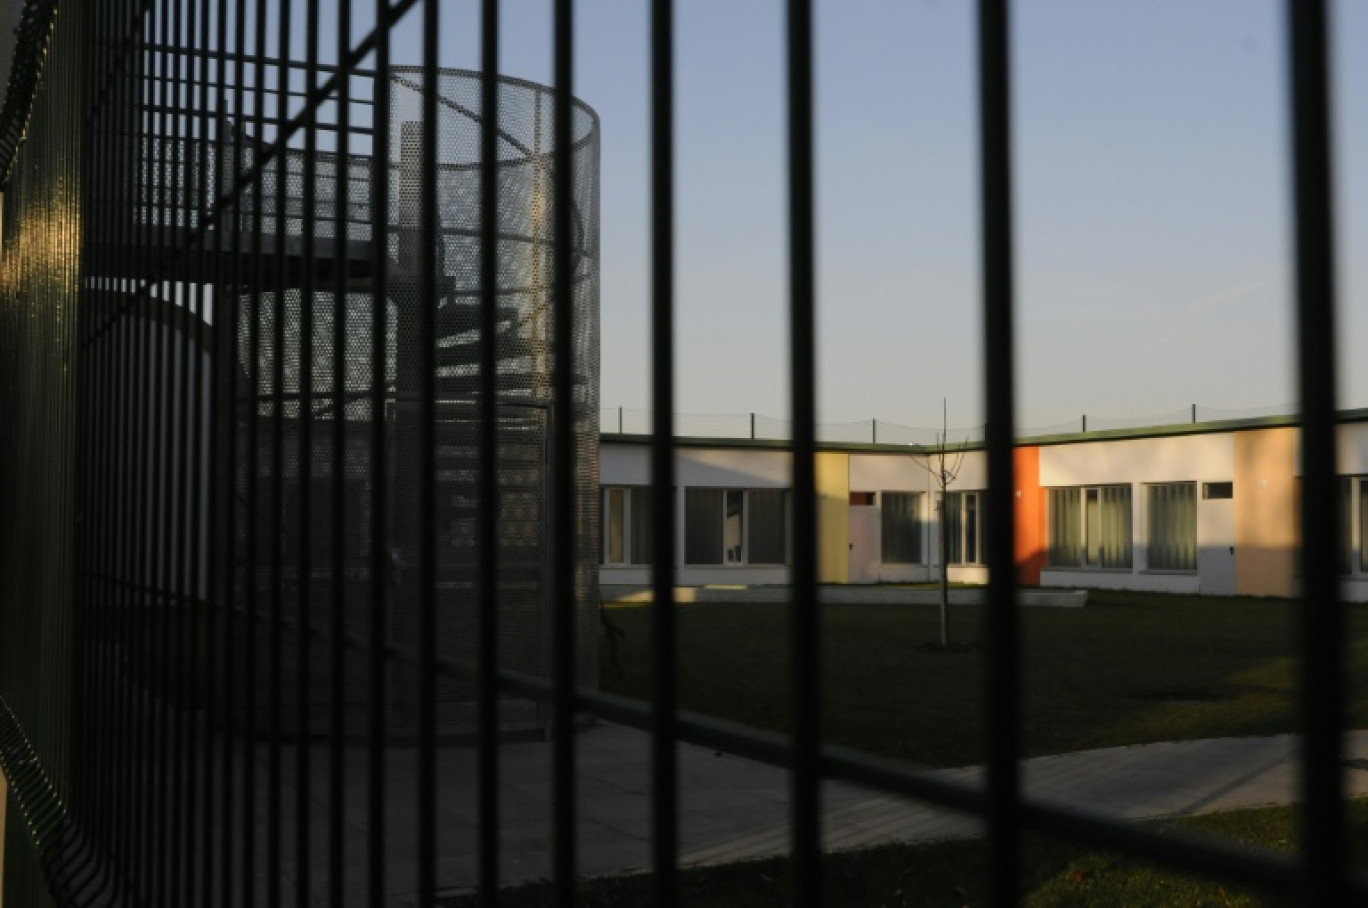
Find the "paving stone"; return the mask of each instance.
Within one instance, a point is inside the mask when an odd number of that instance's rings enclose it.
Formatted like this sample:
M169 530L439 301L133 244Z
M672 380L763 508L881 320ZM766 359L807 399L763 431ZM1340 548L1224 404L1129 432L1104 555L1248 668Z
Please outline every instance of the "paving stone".
M1023 789L1029 797L1083 813L1127 820L1201 813L1297 800L1299 751L1292 736L1201 740L1102 749L1022 761ZM781 768L681 743L679 750L681 863L710 864L787 854L789 847L789 774ZM638 872L650 865L651 771L649 735L602 722L579 733L577 851L580 873ZM979 820L912 800L842 782L827 782L822 791L824 847L838 851L896 842L927 842L981 835ZM545 741L507 743L500 748L501 879L507 884L531 882L551 873L552 817L551 748ZM448 748L438 755L438 815L442 850L438 863L439 887L446 892L471 891L478 875L478 758L473 748ZM412 751L394 751L386 760L386 826L387 882L393 907L411 904L411 882L415 877L416 757ZM348 892L363 893L369 828L367 752L349 748L344 773ZM310 816L316 830L326 829L333 812L328 802L327 749L315 746L311 759ZM1346 736L1346 790L1353 795L1368 795L1368 731ZM310 876L316 904L326 904L326 844L319 840L311 847ZM926 778L974 786L983 785L982 766L925 771ZM294 757L287 747L282 801L287 811L294 811Z

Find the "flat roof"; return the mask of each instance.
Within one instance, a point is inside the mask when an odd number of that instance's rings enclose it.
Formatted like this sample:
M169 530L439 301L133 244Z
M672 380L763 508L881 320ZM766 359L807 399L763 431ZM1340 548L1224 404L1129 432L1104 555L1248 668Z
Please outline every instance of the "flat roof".
M1300 414L1270 416L1096 430L1019 437L1015 444L1045 446L1097 441L1134 439L1206 434L1284 427L1299 427ZM786 439L720 437L701 437L676 437L673 444L680 448L744 448L778 450L791 450L792 440ZM818 441L817 450L871 453L906 453L927 454L935 452L937 446L922 444L898 444L863 442ZM601 443L633 445L649 445L653 437L647 434L600 432ZM1368 407L1337 411L1336 424L1368 423ZM981 450L986 446L980 439L963 442L964 450Z

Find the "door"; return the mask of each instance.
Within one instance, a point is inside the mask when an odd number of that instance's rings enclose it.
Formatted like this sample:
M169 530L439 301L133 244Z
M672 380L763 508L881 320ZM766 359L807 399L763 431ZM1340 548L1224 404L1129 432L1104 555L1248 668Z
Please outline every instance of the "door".
M1224 486L1215 490L1217 495L1230 495L1228 483L1202 483L1202 496L1198 503L1198 550L1197 561L1200 593L1211 595L1233 595L1236 591L1236 579L1234 549L1235 537L1234 502L1230 497L1212 497L1213 486Z
M873 506L873 493L863 493L869 496L869 503L854 503L857 493L853 493L849 513L849 551L848 578L851 583L878 583L881 560L881 529L879 508Z

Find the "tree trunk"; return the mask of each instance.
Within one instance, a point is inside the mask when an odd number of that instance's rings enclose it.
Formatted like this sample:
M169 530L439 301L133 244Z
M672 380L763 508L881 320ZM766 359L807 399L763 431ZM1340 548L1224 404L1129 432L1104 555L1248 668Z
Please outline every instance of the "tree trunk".
M946 533L946 508L948 504L946 493L942 489L938 523L938 542L940 566L939 586L940 590L940 643L942 650L948 650L949 642L948 593L948 576L947 555L948 549Z

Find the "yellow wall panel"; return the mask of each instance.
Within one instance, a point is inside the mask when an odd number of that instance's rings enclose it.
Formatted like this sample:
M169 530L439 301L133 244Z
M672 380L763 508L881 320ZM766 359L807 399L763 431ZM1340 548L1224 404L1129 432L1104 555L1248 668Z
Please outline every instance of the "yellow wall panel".
M844 583L848 581L849 558L849 454L835 452L819 452L815 461L819 534L818 543L818 581L822 583Z

